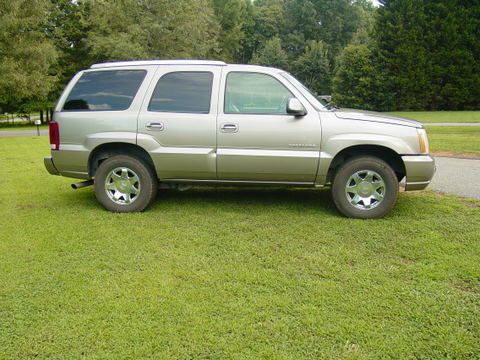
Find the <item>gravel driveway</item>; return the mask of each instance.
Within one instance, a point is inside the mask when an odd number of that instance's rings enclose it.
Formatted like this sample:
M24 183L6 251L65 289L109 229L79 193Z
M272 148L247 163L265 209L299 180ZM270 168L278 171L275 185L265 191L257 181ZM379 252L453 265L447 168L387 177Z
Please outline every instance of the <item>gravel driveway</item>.
M437 169L436 173L434 176L433 180L428 189L466 197L480 199L480 159L466 159L443 157L437 157L435 158Z

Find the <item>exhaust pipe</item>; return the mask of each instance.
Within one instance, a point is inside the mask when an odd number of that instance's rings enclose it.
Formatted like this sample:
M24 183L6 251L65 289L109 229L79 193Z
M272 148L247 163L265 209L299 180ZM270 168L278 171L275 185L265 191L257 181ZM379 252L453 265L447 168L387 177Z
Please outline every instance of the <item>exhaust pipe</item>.
M81 182L71 184L71 187L76 190L81 188L93 185L94 181L95 180L92 179L88 180Z

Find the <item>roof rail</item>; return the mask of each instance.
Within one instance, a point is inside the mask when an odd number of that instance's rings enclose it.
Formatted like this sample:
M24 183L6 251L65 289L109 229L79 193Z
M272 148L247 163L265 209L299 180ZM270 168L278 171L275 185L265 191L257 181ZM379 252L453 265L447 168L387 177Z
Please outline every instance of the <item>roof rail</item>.
M200 65L223 66L227 65L224 61L202 60L188 60L152 60L130 61L107 62L103 63L93 64L90 68L106 68L110 67L133 66L161 65Z

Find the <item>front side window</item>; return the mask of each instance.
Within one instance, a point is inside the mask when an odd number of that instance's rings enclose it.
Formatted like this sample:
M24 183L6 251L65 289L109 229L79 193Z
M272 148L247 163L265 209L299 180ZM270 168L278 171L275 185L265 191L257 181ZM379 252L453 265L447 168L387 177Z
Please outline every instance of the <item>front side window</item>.
M163 75L159 80L154 91L147 111L184 113L195 113L208 114L210 110L210 106L213 78L213 73L209 72L174 72Z
M286 72L280 74L287 79L294 87L302 93L317 110L323 110L327 108L329 107L325 105L316 97L316 96L314 92L309 89L302 83L297 79L290 74Z
M108 71L103 71L87 72L82 75L73 88L67 98L63 108L64 111L118 111L125 110L129 108L146 74L146 70L110 70Z
M282 83L270 75L258 73L236 72L230 72L227 77L225 96L224 112L231 114L235 113L248 114L287 114L286 109L288 101L293 95Z

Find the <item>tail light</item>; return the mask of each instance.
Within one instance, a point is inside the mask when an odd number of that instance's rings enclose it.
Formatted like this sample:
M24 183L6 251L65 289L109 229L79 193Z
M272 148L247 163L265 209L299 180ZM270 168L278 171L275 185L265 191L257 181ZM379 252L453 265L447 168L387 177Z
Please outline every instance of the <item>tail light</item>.
M59 130L59 126L57 122L55 121L51 121L49 125L49 133L51 149L54 150L59 150L60 141Z

